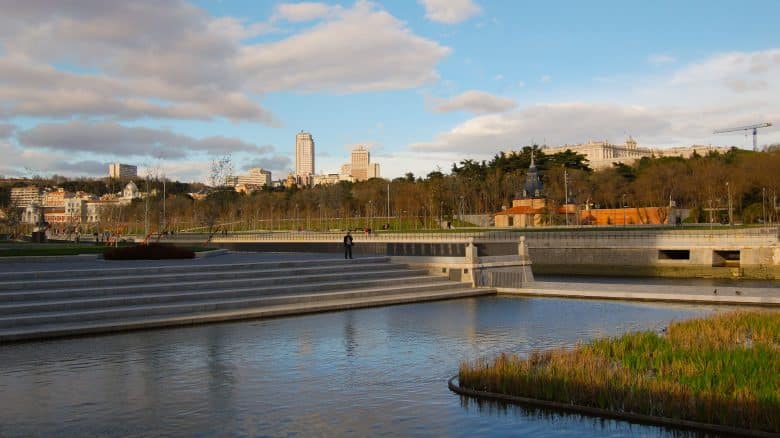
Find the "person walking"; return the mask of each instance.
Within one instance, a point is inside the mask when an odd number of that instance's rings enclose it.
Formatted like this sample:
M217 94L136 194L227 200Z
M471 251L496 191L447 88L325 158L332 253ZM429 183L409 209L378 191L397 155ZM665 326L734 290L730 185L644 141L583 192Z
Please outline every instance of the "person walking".
M344 236L343 240L345 251L345 259L353 259L352 255L353 237L352 237L350 232L348 231L346 235Z

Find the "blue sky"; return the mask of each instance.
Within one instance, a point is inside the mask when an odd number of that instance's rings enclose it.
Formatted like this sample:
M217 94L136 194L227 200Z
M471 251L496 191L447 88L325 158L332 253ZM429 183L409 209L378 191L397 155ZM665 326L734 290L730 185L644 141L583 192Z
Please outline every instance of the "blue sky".
M158 2L143 0L122 4L88 0L67 3L51 0L25 4L0 0L4 13L0 20L0 155L0 174L11 176L38 174L104 175L108 162L119 161L153 167L182 180L205 180L211 158L230 152L237 172L256 165L269 168L277 179L294 167L294 134L302 128L315 135L317 172L336 173L353 145L366 144L387 178L411 171L420 176L465 158L486 159L500 151L534 142L558 145L605 139L619 144L630 134L643 146L664 147L697 144L750 146L743 134L713 135L713 129L762 121L777 123L780 116L780 33L775 22L780 13L779 1L688 1L684 2L424 0L317 2L296 2L211 0ZM780 143L780 132L776 126L760 131L760 144Z

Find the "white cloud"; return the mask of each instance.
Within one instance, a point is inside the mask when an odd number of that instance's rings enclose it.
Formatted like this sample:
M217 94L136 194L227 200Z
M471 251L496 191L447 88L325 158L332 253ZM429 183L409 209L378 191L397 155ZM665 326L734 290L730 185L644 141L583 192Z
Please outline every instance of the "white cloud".
M617 78L608 85L614 96L604 95L604 101L586 101L542 103L510 112L473 117L436 136L431 140L410 145L410 150L431 153L457 152L487 158L501 150L534 142L555 145L578 143L593 139L621 142L629 134L639 139L640 144L648 146L673 146L697 144L743 145L745 141L741 133L730 135L713 135L714 129L780 119L780 84L773 79L780 76L780 50L773 49L759 52L720 54L682 67L667 75L641 78ZM780 142L780 130L770 128L762 131L759 139L761 144Z
M426 18L433 21L451 24L459 23L481 12L481 8L472 0L420 0L420 3L425 7L426 13Z
M261 166L273 171L278 175L290 166L290 157L278 155L273 145L256 145L239 139L220 136L196 138L162 129L126 126L113 122L94 122L73 121L66 123L45 123L26 130L18 131L15 136L18 144L0 142L0 156L7 157L0 168L0 172L10 175L39 174L86 175L97 176L106 174L107 163L119 159L141 164L163 160L161 165L169 177L184 180L204 180L208 172L210 162L203 157L231 154L237 168Z
M16 128L15 125L11 124L4 123L0 123L0 140L3 140L9 138L14 132Z
M436 137L432 142L411 145L413 151L451 152L455 151L476 154L491 154L522 144L529 144L534 140L540 144L544 138L548 144L576 143L591 138L601 139L622 136L626 127L632 127L638 132L657 132L667 127L667 122L645 109L605 104L568 103L540 105L509 113L486 115L473 118Z
M503 80L504 78L505 77L501 74L497 74L494 76L494 80L499 81Z
M272 178L277 179L284 177L289 169L291 169L292 161L289 157L280 155L273 155L267 157L259 158L244 162L241 166L242 170L246 170L259 167L268 170L272 171Z
M312 27L280 40L261 43L245 43L248 39L274 30L271 22L251 22L230 17L215 17L199 8L182 1L159 2L154 0L108 3L97 0L84 0L77 8L57 0L44 0L22 3L0 0L0 107L0 117L107 118L130 120L140 118L209 119L220 118L279 126L279 121L258 101L268 91L325 91L352 92L409 88L437 79L436 64L451 51L435 42L413 34L406 25L375 4L359 0L349 9L316 3L278 5L275 17L292 21L318 20Z
M414 87L437 79L438 75L435 69L437 62L450 53L450 49L413 34L403 23L388 13L365 1L358 1L353 8L339 12L336 17L284 40L266 44L242 47L237 60L237 67L247 75L250 88L258 92L276 91L280 90L354 92L397 89Z
M382 177L390 179L404 175L408 172L412 172L417 177L424 177L438 167L445 173L450 171L452 163L458 162L464 158L463 154L455 152L450 153L446 152L433 152L427 151L424 153L417 151L400 151L391 154L387 154L372 156L372 161L380 162L380 170Z
M647 60L649 64L655 66L659 66L674 63L678 60L676 58L670 55L666 54L654 54L649 56Z
M301 3L284 3L276 6L274 14L274 19L283 19L292 22L303 22L316 20L330 16L341 10L341 6L331 6L323 3L311 2L303 2Z
M553 78L549 75L545 74L540 77L540 81L543 83L549 83L552 79Z
M162 2L143 0L110 4L95 0L85 0L77 6L54 0L20 3L0 0L0 86L0 107L5 108L6 116L61 117L66 118L77 116L129 119L143 117L193 119L225 118L275 124L273 116L258 104L255 97L245 89L241 73L233 67L239 40L263 32L256 24L245 25L236 19L212 17L204 11L181 1Z
M493 95L482 91L474 90L470 90L448 99L435 99L433 107L435 112L468 111L477 114L482 114L502 112L507 111L517 106L517 102L512 99Z
M128 127L115 122L94 122L73 121L66 123L44 123L18 133L17 137L20 144L28 147L43 148L60 151L96 153L127 157L185 158L194 152L205 152L217 155L235 152L267 153L273 149L269 146L257 146L238 139L219 136L215 136L198 139L166 130L141 127Z
M66 176L103 175L107 173L108 163L92 159L74 159L71 154L20 147L6 142L0 142L0 156L4 157L0 166L0 173L9 176L20 176L47 175L55 173Z

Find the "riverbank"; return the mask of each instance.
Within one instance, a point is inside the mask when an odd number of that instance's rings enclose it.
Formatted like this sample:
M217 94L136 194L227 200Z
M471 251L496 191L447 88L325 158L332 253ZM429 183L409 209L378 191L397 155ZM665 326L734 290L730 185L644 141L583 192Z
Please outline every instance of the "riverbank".
M642 279L634 278L615 279L559 276L555 277L546 277L542 276L526 288L498 288L499 294L544 297L646 301L744 305L757 306L780 306L780 285L775 281L681 279L661 281L651 278Z
M602 409L618 414L636 414L667 419L699 422L728 427L780 433L780 373L780 312L736 312L703 319L672 323L662 332L643 332L627 334L615 339L600 339L573 349L558 349L533 352L526 357L503 353L494 359L461 364L458 377L460 387L475 391L561 403L575 407Z

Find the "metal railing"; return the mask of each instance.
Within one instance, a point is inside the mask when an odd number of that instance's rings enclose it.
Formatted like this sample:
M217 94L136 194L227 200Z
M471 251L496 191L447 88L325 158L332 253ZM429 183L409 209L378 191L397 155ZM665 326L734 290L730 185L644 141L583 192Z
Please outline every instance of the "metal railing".
M515 232L499 231L489 232L456 232L438 233L434 232L392 233L375 232L367 233L356 232L351 235L356 242L429 242L433 243L456 242L467 242L473 239L475 242L496 241L517 241L521 235ZM340 232L319 232L297 231L269 232L230 232L225 234L221 233L214 234L211 238L211 242L340 242L346 233ZM180 233L172 235L162 236L161 241L175 242L180 241L206 241L210 236L205 233Z
M706 243L735 241L774 245L778 243L780 229L776 227L754 228L698 229L663 229L611 230L605 229L552 231L530 230L464 231L452 232L352 232L353 239L357 242L419 242L423 243L468 242L505 242L518 241L521 235L525 237L530 246L552 244L559 245L567 241L575 243L631 244L669 242L687 242ZM341 242L345 232L277 231L252 231L250 232L233 232L212 234L210 241L215 242ZM162 242L204 242L209 240L209 233L178 233L160 237Z

